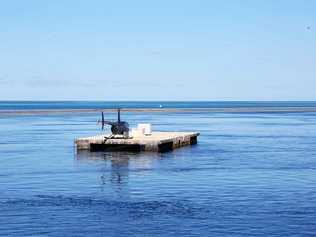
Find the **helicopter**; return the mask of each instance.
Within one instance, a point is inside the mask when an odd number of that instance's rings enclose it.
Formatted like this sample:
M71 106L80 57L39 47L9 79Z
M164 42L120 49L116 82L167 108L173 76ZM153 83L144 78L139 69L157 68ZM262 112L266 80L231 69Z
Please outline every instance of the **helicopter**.
M102 110L101 115L101 122L99 119L98 123L101 123L102 129L103 131L106 124L111 126L112 137L113 136L119 135L119 137L123 136L124 138L128 138L129 129L129 125L127 122L123 121L121 121L120 114L121 109L119 107L117 110L117 120L116 122L110 121L106 121L104 117L104 113Z

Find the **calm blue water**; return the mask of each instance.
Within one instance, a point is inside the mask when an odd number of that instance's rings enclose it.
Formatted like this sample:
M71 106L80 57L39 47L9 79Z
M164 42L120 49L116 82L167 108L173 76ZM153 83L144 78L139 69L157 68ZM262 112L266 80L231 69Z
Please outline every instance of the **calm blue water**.
M73 114L17 116L0 115L0 236L7 236L315 236L316 230L316 113L243 113L194 113L123 113L122 117L133 125L145 121L152 123L155 130L192 130L201 132L198 145L180 149L170 153L159 154L145 153L76 153L73 144L74 138L99 133L100 129L96 124L99 114ZM117 115L109 113L108 117L114 119Z
M279 107L283 108L290 107L316 107L316 101L280 101L276 102L272 101L263 102L245 101L236 101L232 102L222 101L213 102L211 101L179 102L157 101L148 102L140 101L110 101L106 102L84 101L78 101L76 102L70 101L64 102L66 101L45 102L33 101L24 102L18 101L9 101L11 102L0 101L0 110L15 109L92 109L111 108L115 108L119 107L124 108L159 108L161 104L164 108L237 108L248 107L246 108L274 107L272 108Z

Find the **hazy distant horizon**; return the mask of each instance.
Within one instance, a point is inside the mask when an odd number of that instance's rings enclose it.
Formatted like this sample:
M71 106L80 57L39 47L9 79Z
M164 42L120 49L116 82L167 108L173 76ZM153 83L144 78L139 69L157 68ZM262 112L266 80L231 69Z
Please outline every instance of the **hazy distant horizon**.
M136 112L140 112L144 110L152 111L187 112L192 112L200 110L206 112L206 111L211 112L316 112L316 101L0 101L0 113L13 112L38 110L39 111L70 112L94 112L97 110L111 110L119 108L123 108L125 111Z
M0 102L51 102L198 102L215 102L213 103L220 102L233 102L231 103L237 102L235 103L241 102L266 103L272 102L289 103L293 102L293 103L297 102L308 103L316 103L316 100L61 100L55 99L57 100L0 100Z

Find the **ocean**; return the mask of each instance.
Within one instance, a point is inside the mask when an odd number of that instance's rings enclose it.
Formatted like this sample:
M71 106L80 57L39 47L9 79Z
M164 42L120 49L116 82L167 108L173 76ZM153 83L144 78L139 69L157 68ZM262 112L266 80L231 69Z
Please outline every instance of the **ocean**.
M34 114L0 113L0 236L316 236L316 112L277 112L277 108L297 107L316 108L316 102L35 102L0 102L0 110L60 110L60 113ZM163 153L95 152L77 152L74 146L74 138L102 133L97 121L100 117L99 112L76 111L76 109L127 108L159 108L161 104L166 110L159 112L149 110L124 112L120 115L133 126L141 122L151 123L155 131L200 131L197 145ZM169 111L168 108L245 108L274 107L275 112L222 112L200 111L191 112ZM115 120L116 114L112 112L105 112L106 119ZM73 113L62 113L63 109L75 109Z
M100 101L0 101L0 110L22 110L59 109L114 109L119 107L122 108L136 108L134 109L144 108L153 109L162 107L165 108L214 108L260 108L264 107L275 108L282 108L295 107L316 108L316 101L110 101L106 102Z

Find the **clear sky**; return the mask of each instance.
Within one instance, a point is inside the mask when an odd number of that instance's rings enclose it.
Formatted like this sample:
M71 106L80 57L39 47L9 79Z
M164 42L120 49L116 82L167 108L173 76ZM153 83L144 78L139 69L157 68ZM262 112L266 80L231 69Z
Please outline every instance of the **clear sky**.
M0 100L316 100L316 0L237 0L233 1L165 0L154 1L142 0L125 1L65 0L45 1L41 0L12 0L0 2Z

